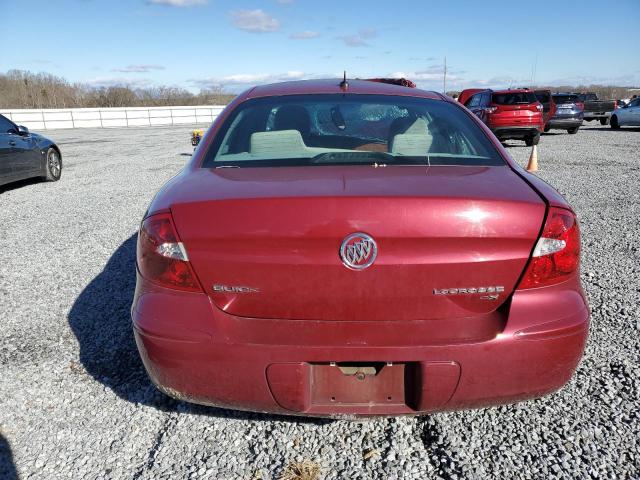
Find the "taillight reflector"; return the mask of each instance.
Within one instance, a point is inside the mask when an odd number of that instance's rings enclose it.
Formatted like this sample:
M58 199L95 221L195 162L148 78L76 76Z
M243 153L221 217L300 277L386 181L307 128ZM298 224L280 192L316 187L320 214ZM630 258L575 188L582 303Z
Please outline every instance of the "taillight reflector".
M185 247L180 241L170 213L162 213L150 216L143 220L139 231L137 249L137 262L140 273L144 278L163 287L187 291L202 291L190 264Z
M551 285L563 282L573 275L579 269L580 249L580 236L578 224L575 215L567 210L551 207L541 235L536 244L529 264L518 288L523 289L534 288Z

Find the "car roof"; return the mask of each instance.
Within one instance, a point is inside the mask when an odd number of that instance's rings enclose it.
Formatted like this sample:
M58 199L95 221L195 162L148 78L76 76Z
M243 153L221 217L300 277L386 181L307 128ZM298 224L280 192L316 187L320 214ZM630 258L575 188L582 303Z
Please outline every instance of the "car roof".
M533 91L527 88L521 88L517 89L510 89L494 90L493 93L501 94L510 93L516 93L533 92Z
M363 80L347 80L349 86L344 91L340 86L342 79L337 79L309 80L291 81L257 86L246 92L246 98L253 98L275 96L309 94L339 94L343 93L354 94L367 94L390 95L404 96L433 99L436 100L449 100L439 93L413 88L385 83Z

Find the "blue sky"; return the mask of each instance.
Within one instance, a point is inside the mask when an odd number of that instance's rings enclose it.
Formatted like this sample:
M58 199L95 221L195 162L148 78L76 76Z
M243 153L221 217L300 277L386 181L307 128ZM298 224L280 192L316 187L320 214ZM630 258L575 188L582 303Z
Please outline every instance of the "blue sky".
M513 85L597 83L640 86L640 28L636 27L640 14L640 0L536 2L490 1L456 1L270 0L36 0L24 1L0 0L0 73L12 69L42 71L96 86L122 84L134 86L173 85L196 91L202 87L219 86L234 93L254 84L289 79L339 76L344 68L350 76L406 76L425 88L442 90L442 66L445 55L449 70L447 90L482 85L500 87Z

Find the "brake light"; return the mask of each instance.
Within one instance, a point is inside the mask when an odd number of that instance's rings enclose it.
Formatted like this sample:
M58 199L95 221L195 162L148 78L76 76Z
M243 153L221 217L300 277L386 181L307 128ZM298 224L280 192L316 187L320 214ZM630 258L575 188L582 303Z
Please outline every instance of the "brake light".
M563 282L575 273L579 269L580 249L580 237L578 224L575 215L567 210L551 207L541 235L536 244L529 264L518 288L523 289L533 288L551 285Z
M191 266L184 245L180 241L170 213L162 213L150 216L143 220L139 231L137 249L137 264L141 275L148 280L164 287L187 291L202 291Z

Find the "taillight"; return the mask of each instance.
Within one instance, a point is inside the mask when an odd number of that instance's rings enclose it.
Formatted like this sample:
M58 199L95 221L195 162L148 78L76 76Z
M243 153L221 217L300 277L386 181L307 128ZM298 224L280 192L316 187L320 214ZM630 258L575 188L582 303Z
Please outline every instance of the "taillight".
M567 210L551 207L541 235L536 244L530 262L518 288L523 289L533 288L551 285L565 281L579 269L580 249L580 237L578 224L575 215Z
M576 102L575 105L579 110L583 111L584 109L584 103L580 102Z
M484 110L485 113L493 113L497 111L499 109L495 106L488 106L490 107L485 107Z
M140 273L144 278L161 286L169 288L187 291L202 291L191 266L184 245L180 241L170 213L161 213L150 216L143 220L139 231L137 249L137 263Z

